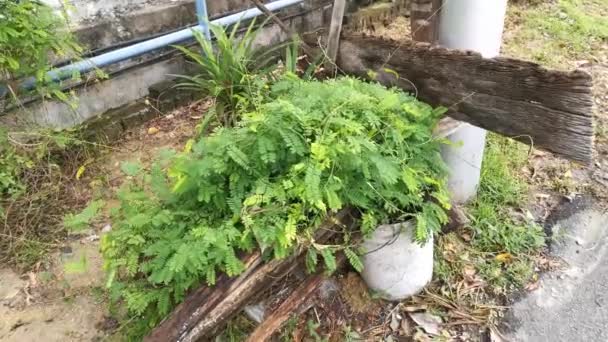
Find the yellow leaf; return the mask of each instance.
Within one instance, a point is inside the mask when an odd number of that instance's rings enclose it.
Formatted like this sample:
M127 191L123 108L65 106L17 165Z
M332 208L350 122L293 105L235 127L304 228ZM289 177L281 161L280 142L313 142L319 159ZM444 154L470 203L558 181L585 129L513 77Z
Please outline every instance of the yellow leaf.
M76 179L79 180L81 180L80 179L86 170L86 166L85 165L81 165L78 169L76 175Z
M186 153L190 153L192 150L193 144L194 146L195 140L193 139L189 139L186 144L184 148L184 152Z
M513 255L509 253L502 253L496 256L496 260L503 263L508 263L512 261L513 259Z
M378 73L374 71L370 70L368 70L367 75L371 80L376 80L378 75Z
M150 127L148 130L148 134L151 135L157 134L159 131L160 130L156 127Z
M182 189L182 188L188 179L187 175L182 177L179 177L177 181L173 187L172 190L173 193L177 193L181 191Z

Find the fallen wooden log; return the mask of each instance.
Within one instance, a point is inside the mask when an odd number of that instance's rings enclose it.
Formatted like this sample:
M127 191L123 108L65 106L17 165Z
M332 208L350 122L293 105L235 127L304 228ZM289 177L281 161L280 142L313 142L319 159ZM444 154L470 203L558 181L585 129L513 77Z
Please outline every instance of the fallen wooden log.
M143 340L149 342L163 342L174 341L193 342L212 337L228 320L241 311L244 306L256 295L273 285L296 267L303 267L306 248L302 247L291 257L279 260L274 259L264 263L259 253L254 253L244 258L246 271L237 277L232 278L222 275L214 287L202 286L189 295L169 316ZM345 227L350 227L356 220L356 212L351 209L344 209L330 219L317 230L315 237L316 242L323 244Z
M300 286L293 290L290 296L283 301L276 310L275 310L258 325L254 331L249 336L245 342L259 342L269 340L272 335L290 318L292 314L298 311L304 304L310 300L319 289L326 277L321 274L316 274L308 277ZM343 263L344 258L342 258Z
M548 70L538 64L507 58L484 59L477 53L439 48L432 48L427 44L417 44L412 42L387 40L381 38L356 35L344 35L341 40L337 65L345 73L367 78L372 74L376 80L386 85L399 87L418 96L422 100L433 105L442 105L449 108L448 114L452 117L555 153L569 159L587 164L591 162L593 149L592 78L588 73L581 71L565 72ZM308 37L309 43L316 43L316 38Z
M208 314L215 307L220 304L227 295L245 281L250 273L258 269L263 262L260 253L257 252L247 256L243 259L246 269L242 275L236 278L230 278L225 274L221 274L217 280L215 286L211 287L203 286L197 289L192 293L173 311L171 315L167 318L147 336L145 337L144 341L179 341L186 336L190 329L194 326Z

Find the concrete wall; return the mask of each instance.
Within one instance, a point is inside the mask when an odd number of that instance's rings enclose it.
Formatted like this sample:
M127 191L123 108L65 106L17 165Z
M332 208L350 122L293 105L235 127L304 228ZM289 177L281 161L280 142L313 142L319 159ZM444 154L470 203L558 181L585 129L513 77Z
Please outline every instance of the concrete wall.
M132 103L150 95L150 88L157 84L173 79L171 75L191 73L184 59L170 48L153 53L114 65L105 70L112 76L107 80L90 82L77 86L74 90L78 98L78 105L75 110L65 103L54 101L38 101L0 117L0 124L11 124L27 122L55 128L65 128L77 125L110 111L115 115L121 107L132 108ZM129 28L128 35L122 36L104 31L108 21L87 29L95 38L88 38L89 46L94 45L99 49L127 38L131 39L149 35L159 31L164 33L168 29L180 27L187 20L195 21L193 2L164 0L155 1L153 7L150 0L132 0L126 5L118 0L72 0L75 4L80 3L85 5L76 8L72 15L75 21L82 25L92 22L93 18L105 18L103 14L113 10L114 15L111 19L119 18L123 29ZM311 31L328 24L332 0L311 0L301 5L295 5L278 13L289 20L285 21L298 31ZM248 8L249 0L207 0L212 14L232 12L237 9ZM260 44L272 44L287 39L286 35L275 25L268 25L258 37ZM163 4L169 8L166 12L161 9ZM129 12L127 8L136 8ZM116 14L125 14L121 18ZM181 12L189 14L181 16Z
M82 43L91 49L101 49L122 42L141 38L194 24L196 19L194 0L67 0L67 6L63 5L65 0L42 0L58 10L67 9L74 30ZM222 15L247 8L250 4L248 0L208 0L208 10L211 17Z

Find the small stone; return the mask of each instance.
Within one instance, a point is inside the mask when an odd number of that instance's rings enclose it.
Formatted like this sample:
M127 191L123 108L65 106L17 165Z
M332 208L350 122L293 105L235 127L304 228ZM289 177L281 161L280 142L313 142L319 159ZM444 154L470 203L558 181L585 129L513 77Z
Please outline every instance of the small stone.
M66 256L72 255L73 254L73 250L71 246L64 246L60 248L61 253Z
M319 297L324 300L327 300L333 297L339 290L339 286L334 279L328 279L327 280L323 280L319 288Z
M107 233L111 231L112 229L112 228L111 224L107 224L102 228L101 233Z
M264 320L266 308L264 302L262 302L255 304L246 306L243 311L244 311L247 316L248 317L259 324L260 323Z
M88 236L83 239L84 242L91 242L98 241L100 239L99 235L95 234Z

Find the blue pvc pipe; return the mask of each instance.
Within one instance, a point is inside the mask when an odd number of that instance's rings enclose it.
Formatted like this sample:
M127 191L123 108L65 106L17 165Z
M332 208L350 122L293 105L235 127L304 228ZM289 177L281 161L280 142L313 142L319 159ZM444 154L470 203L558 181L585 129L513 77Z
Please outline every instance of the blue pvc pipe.
M193 31L203 31L202 26L196 25L196 26L178 31L106 53L65 66L51 71L46 74L54 81L60 81L72 77L73 72L77 71L81 73L85 73L91 71L96 68L99 68L139 56L157 49L161 48L187 40L193 37ZM251 8L244 11L211 21L212 25L225 26L256 17L263 13L257 8ZM265 5L269 10L274 11L303 2L305 0L278 0ZM21 87L27 89L33 89L36 83L36 79L32 77L23 81ZM0 89L0 97L6 93L6 89Z
M206 0L196 0L195 2L197 19L200 27L202 27L205 36L209 41L211 38L209 27L208 14L207 9Z

